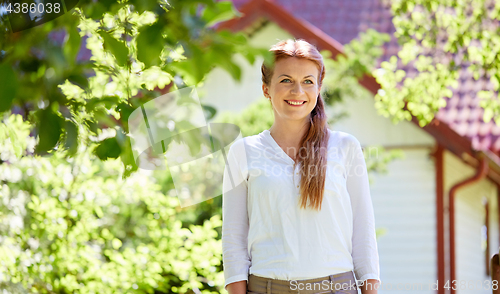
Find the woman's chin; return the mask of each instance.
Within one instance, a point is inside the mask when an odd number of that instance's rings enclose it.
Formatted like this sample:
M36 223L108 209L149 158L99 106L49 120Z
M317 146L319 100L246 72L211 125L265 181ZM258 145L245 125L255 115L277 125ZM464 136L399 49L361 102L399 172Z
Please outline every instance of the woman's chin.
M304 114L306 113L300 114L294 113L296 114L291 114L283 116L280 117L283 119L289 121L304 121L308 120L309 114L310 113Z

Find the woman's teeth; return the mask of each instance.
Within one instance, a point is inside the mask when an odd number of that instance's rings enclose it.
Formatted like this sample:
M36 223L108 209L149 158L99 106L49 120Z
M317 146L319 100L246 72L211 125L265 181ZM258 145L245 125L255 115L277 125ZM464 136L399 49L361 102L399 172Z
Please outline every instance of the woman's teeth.
M305 101L297 102L289 101L285 101L289 104L294 105L300 105L304 103L305 103Z

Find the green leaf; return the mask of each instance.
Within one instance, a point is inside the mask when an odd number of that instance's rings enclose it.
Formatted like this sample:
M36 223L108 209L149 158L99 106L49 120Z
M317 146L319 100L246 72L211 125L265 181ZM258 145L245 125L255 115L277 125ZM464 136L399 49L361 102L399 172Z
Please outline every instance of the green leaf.
M84 120L84 126L85 124L88 128L93 134L93 135L97 135L97 131L99 128L98 124L93 120L87 119Z
M234 33L225 29L224 30L217 32L219 33L215 36L215 40L219 43L228 43L234 45L238 45L242 46L248 44L247 38L245 34L241 32ZM255 49L257 48L250 47L248 49ZM266 48L266 51L270 49Z
M232 1L222 1L218 2L211 6L207 6L203 13L202 18L207 24L209 27L219 22L225 21L236 17L240 17L242 15L234 7Z
M93 19L97 20L101 19L106 12L111 13L119 7L112 7L118 5L116 1L112 0L99 0L101 1L96 1L93 5L89 6L88 12L86 8L83 10L87 16Z
M86 110L90 113L92 113L97 110L100 105L102 104L108 109L114 106L118 103L119 99L119 97L115 96L104 96L106 97L93 98L86 100L86 104L85 106Z
M17 82L16 75L11 67L7 64L0 64L0 112L2 112L10 109L15 96L17 91L17 86L18 88Z
M189 60L181 60L183 61L173 63L169 65L170 69L175 71L182 75L182 79L189 85L195 85L199 83L203 78L203 73L201 73L200 69L195 66L193 61Z
M69 153L69 155L75 155L78 149L78 128L76 124L71 120L66 120L64 126L65 124L66 139L65 144L65 148L67 148Z
M489 123L492 118L493 118L494 114L493 109L489 108L485 108L484 110L483 117L483 121L487 123Z
M263 57L271 52L268 51L268 48L261 48L249 47L248 45L248 47L240 53L246 58L249 63L253 65L255 61L257 56L259 56ZM272 55L271 58L267 59L270 61L272 61L274 57Z
M135 162L132 151L130 137L126 136L122 151L120 155L120 158L124 166L125 172L124 170L123 178L127 178L129 176L135 171L139 168L138 167Z
M88 83L88 79L82 74L71 74L67 79L72 83L79 86L80 88L84 89L84 90L88 88L89 84Z
M123 102L123 103L118 104L115 109L117 111L120 113L120 119L123 123L125 131L128 132L128 119L130 115L135 109L128 104Z
M95 206L94 210L96 214L99 218L101 218L105 215L104 214L101 207L99 206Z
M207 105L203 105L202 103L202 107L205 113L205 116L207 120L208 120L212 119L215 115L217 111L216 110L214 107Z
M103 15L106 11L106 7L101 3L99 2L97 2L92 6L88 8L90 9L84 10L85 14L88 18L95 19L101 19Z
M135 10L136 11L141 14L145 11L147 10L152 12L157 4L157 1L153 0L142 0L140 1L136 1L133 3Z
M122 243L119 239L115 238L112 241L112 246L115 250L119 249L122 245Z
M48 151L54 148L60 138L62 131L63 119L52 111L52 107L46 107L48 108L39 111L38 116L39 125L38 126L38 130L39 142L35 149L35 154L44 154Z
M20 158L23 152L23 149L21 144L14 144L12 145L14 153L16 157L16 158ZM12 142L18 141L19 137L18 139L16 132L13 129L9 128L8 130L7 128L8 134L8 138L10 138L11 142Z
M129 51L127 47L123 42L119 41L112 36L112 35L105 31L100 31L98 32L100 36L104 39L104 49L108 51L113 54L117 61L117 62L120 66L124 66L127 65Z
M233 62L231 58L233 52L230 52L226 47L218 45L213 47L207 54L208 58L207 59L218 65L228 72L235 80L240 81L241 79L241 71L240 67Z
M102 160L106 160L109 158L117 158L120 156L121 152L121 148L116 139L116 138L112 137L114 138L108 138L102 141L99 145L95 150L95 154Z
M66 60L73 64L76 58L79 51L81 42L81 38L77 27L76 26L72 26L68 31L68 35L69 35L66 40L64 45L63 46L63 52L65 56Z
M164 43L163 38L161 34L162 24L156 23L151 26L146 27L146 28L141 30L137 38L137 58L142 62L148 67L159 64L160 60L159 56L164 47Z

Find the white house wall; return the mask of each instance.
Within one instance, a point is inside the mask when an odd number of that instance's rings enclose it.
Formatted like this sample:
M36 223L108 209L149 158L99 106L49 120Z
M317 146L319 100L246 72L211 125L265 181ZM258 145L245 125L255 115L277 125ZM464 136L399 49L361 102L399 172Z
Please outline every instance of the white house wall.
M436 280L436 262L435 183L434 178L435 170L433 162L427 158L429 150L405 150L406 159L395 161L388 165L388 174L379 175L374 174L371 185L371 193L375 215L375 223L377 228L384 228L387 232L378 238L378 244L380 259L381 278L383 282L383 289L379 290L379 294L408 292L422 294L429 294L435 292L429 289Z
M484 223L485 213L483 202L483 197L489 200L490 250L490 256L497 252L499 244L498 239L498 222L496 189L492 182L486 179L479 181L461 188L456 192L455 207L456 278L458 282L458 287L457 294L492 294L491 288L487 290L491 277L485 273L485 254L481 247L482 233L482 228ZM476 172L474 169L464 163L454 155L446 150L444 170L445 172L444 183L447 196L450 189L455 184L473 176Z
M435 142L434 138L430 135L412 123L407 121L402 121L395 125L388 119L377 113L374 104L375 100L371 97L361 97L357 99L352 99L338 105L333 111L338 112L345 110L351 116L340 121L333 126L333 129L345 131L350 133L357 137L360 142L364 145L369 145L380 144L385 146L400 145L410 146L419 145L424 145L433 146Z
M334 112L347 111L350 116L332 126L332 129L347 132L353 134L365 148L369 146L380 145L387 147L394 146L404 146L405 159L397 159L387 166L388 174L373 175L374 182L370 184L377 228L386 228L386 233L378 239L381 273L381 278L384 284L379 293L401 293L408 292L422 294L436 293L432 288L437 279L436 263L437 264L436 254L435 165L429 154L435 143L434 138L412 123L407 121L403 121L395 125L388 119L378 114L374 106L374 97L362 97L348 101L335 107ZM369 156L376 156L377 152L367 149Z

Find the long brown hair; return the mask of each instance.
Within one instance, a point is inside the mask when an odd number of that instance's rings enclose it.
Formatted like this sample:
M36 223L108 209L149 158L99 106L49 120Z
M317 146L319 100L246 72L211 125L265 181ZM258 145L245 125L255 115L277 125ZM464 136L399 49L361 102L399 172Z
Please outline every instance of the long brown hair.
M299 164L301 177L300 188L300 192L301 196L299 202L301 208L306 208L308 203L313 209L320 210L323 198L326 174L327 158L327 149L329 134L324 102L321 94L319 94L315 108L311 111L309 128L301 140L298 156L299 160L293 165ZM315 62L319 70L318 86L321 87L325 73L325 69L322 56L316 48L311 44L302 39L294 40L289 39L279 42L271 47L270 51L274 54L274 63L282 58L293 57L303 58ZM264 62L261 67L262 75L262 81L265 85L269 86L273 74L274 64L267 64ZM305 155L301 151L305 149Z

